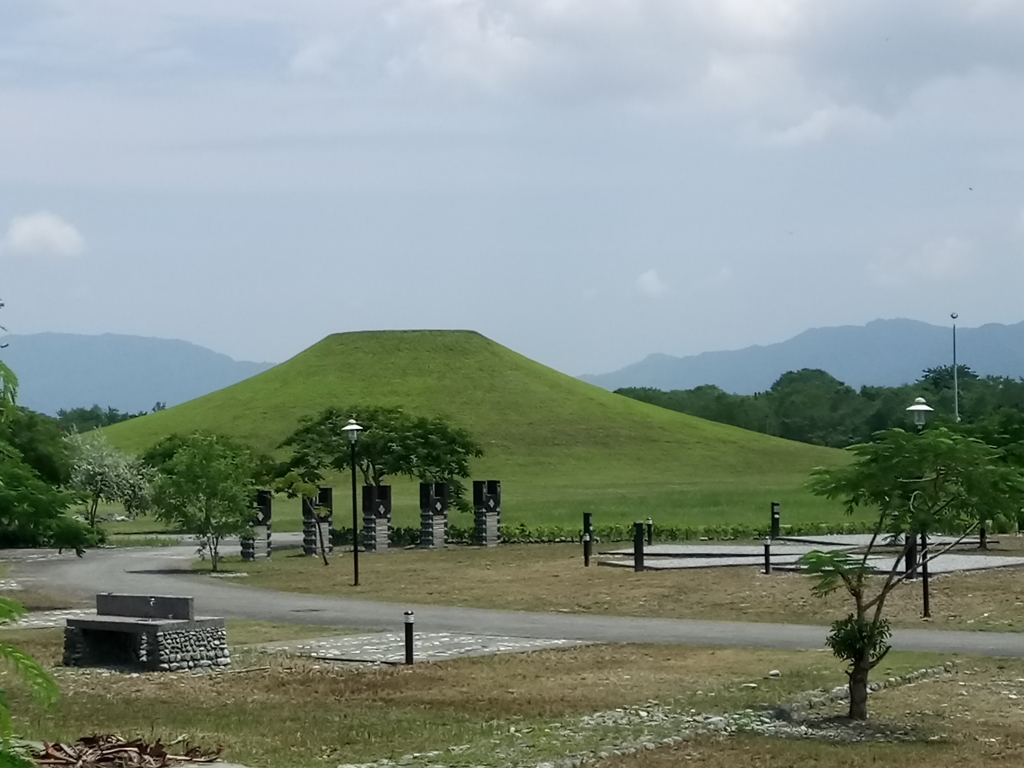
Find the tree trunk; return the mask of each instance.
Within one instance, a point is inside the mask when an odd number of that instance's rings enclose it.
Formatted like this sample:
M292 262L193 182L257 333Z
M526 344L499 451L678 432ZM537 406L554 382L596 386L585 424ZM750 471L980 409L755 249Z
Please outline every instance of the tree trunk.
M318 536L323 563L325 566L329 565L325 540L324 542L323 530L319 516L314 513L314 519L316 523Z
M219 548L217 539L211 538L209 542L209 546L211 555L212 572L218 572L219 558Z
M97 494L93 499L89 512L89 524L92 529L95 529L97 513L98 509L99 497Z
M853 720L867 720L868 681L870 666L867 660L857 660L849 673L849 718Z

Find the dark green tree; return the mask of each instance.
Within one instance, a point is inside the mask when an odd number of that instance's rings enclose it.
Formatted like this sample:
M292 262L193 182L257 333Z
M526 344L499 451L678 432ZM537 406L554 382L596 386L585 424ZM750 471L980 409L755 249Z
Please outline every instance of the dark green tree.
M22 460L36 471L43 480L55 486L66 485L70 478L70 450L64 439L64 434L54 418L20 407L9 408L7 419L0 420L0 439L17 450Z
M344 472L350 468L350 442L343 428L353 417L365 428L356 446L356 466L366 485L382 485L388 476L406 476L416 478L423 482L447 482L451 484L453 501L461 510L468 508L462 479L470 475L470 459L482 456L483 451L466 430L456 427L441 417L416 417L397 407L361 406L350 408L329 408L304 422L281 446L293 449L292 457L281 469L282 485L286 488L293 483L320 483L327 471Z
M67 432L77 432L82 433L101 428L142 416L147 415L145 411L134 413L123 412L111 407L104 409L95 404L90 408L79 407L68 409L60 409L57 413L57 420L60 426Z

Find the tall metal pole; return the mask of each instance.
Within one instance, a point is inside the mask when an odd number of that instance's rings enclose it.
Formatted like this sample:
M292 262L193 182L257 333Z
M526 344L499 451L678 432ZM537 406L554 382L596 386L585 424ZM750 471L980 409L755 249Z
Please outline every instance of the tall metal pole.
M359 565L358 558L359 548L358 543L359 539L357 509L357 491L356 468L356 445L354 440L350 445L351 453L351 473L352 477L351 484L352 510L353 559L354 573L354 586L359 587Z
M960 423L958 397L959 393L958 388L958 373L956 347L956 320L959 315L955 312L950 314L953 321L952 331L953 353L953 369L954 391L954 406L955 422Z

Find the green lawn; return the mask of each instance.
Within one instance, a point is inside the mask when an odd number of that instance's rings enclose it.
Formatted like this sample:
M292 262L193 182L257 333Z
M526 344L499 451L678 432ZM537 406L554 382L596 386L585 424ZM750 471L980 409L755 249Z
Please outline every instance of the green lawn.
M811 497L803 487L812 468L846 461L838 451L778 439L702 420L616 395L545 367L472 332L408 331L333 335L270 371L183 405L107 428L109 439L126 450L140 452L167 434L203 429L235 436L262 450L280 453L279 445L304 417L331 405L400 405L419 415L443 414L470 431L484 447L487 455L473 464L474 478L503 480L505 522L578 525L581 511L596 512L600 522L626 522L649 515L660 522L688 525L765 522L770 501L782 501L789 522L816 522L837 518L838 508ZM417 524L417 490L411 482L399 480L396 485L396 524ZM298 526L295 503L281 503L275 527L284 531ZM346 510L348 477L332 477L339 509Z

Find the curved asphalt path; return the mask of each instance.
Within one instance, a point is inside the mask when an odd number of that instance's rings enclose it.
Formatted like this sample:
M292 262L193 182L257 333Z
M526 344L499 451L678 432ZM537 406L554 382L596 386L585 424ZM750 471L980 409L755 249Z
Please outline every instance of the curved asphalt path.
M195 552L193 545L158 548L126 548L89 551L83 559L70 555L42 560L26 560L14 557L12 576L67 591L91 595L102 592L193 595L197 615L375 630L397 630L402 623L404 610L415 610L418 631L443 632L602 642L623 642L792 649L823 649L828 628L820 626L574 615L557 613L531 613L442 606L422 606L379 602L339 597L307 596L246 587L235 581L191 575L188 571ZM956 654L1024 657L1024 636L1018 633L974 632L934 630L896 630L892 642L894 649Z

